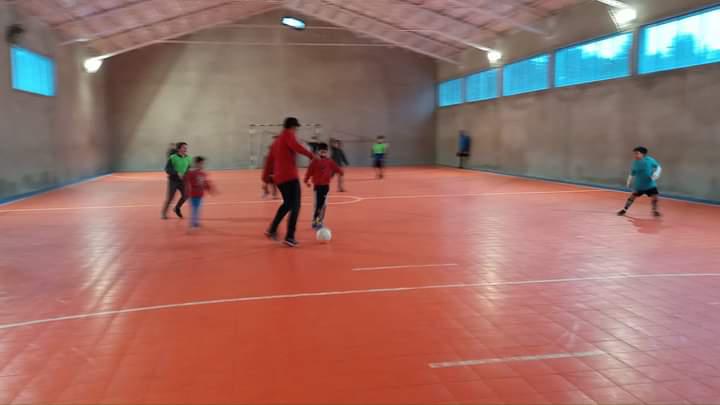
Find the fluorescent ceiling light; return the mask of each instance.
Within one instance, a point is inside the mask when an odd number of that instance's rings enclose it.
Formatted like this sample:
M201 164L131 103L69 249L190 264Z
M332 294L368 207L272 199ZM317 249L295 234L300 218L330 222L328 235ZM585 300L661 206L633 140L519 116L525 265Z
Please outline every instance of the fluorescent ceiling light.
M103 63L102 59L98 58L89 58L84 61L83 65L86 72L91 73L95 73L99 70Z
M628 24L633 21L637 18L637 12L634 8L626 7L627 8L613 9L612 12L613 17L617 25L622 26Z
M282 24L297 30L301 30L305 29L306 26L304 21L294 17L283 17L281 21Z
M501 52L493 50L492 50L487 53L487 57L490 63L495 63L499 61L502 57L503 56Z

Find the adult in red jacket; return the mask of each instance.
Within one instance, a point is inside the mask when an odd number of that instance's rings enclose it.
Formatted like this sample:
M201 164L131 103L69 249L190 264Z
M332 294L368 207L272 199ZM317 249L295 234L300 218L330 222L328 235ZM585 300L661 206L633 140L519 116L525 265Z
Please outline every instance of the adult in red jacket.
M265 163L262 180L268 182L270 175L280 191L284 202L278 209L275 217L265 235L273 240L277 240L277 229L284 217L290 212L287 227L287 232L284 244L294 248L298 243L295 238L295 232L301 204L301 189L296 161L296 154L301 154L311 159L315 156L299 144L296 138L296 131L300 124L296 118L290 117L285 119L283 126L284 130L273 143Z

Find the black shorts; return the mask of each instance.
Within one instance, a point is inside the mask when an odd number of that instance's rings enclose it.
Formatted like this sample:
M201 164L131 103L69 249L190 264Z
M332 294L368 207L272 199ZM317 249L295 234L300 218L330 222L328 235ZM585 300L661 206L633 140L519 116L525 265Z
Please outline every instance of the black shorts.
M633 195L637 197L641 196L646 195L649 197L651 197L659 195L659 190L655 187L650 189L644 190L637 190L633 192Z
M375 155L374 158L373 166L376 168L383 168L384 166L384 155Z

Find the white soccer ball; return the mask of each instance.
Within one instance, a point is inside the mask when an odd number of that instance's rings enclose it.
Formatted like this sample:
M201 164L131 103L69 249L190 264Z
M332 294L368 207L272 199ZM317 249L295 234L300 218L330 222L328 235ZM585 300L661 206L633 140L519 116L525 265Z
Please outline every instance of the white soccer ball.
M316 235L317 240L325 242L330 241L332 238L332 233L330 229L324 227L317 230Z

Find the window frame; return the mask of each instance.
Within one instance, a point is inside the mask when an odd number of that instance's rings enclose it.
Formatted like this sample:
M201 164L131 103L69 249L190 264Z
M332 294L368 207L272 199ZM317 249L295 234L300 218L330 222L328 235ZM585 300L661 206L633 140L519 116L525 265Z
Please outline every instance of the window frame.
M634 71L636 56L636 44L638 35L636 35L636 30L629 30L617 31L613 33L577 42L558 48L553 51L553 70L552 74L553 80L553 84L552 88L560 89L578 86L582 86L595 83L629 78L633 76L635 72ZM563 85L558 85L558 71L557 56L558 52L600 41L627 34L630 34L630 43L628 63L628 74L624 76L605 79L599 79L578 83Z
M688 18L716 10L720 10L720 4L715 4L688 11L683 13L652 21L638 26L637 29L635 53L635 64L633 74L637 76L647 76L657 74L667 73L679 70L691 69L720 63L720 61L709 62L661 70L657 70L643 73L641 69L642 52L644 49L644 40L648 29L652 27Z
M436 87L437 91L436 103L437 108L447 108L465 104L465 76L458 77L452 78L439 82ZM441 91L440 89L443 84L446 84L455 81L460 82L460 97L459 102L451 104L441 105L440 101L441 99Z
M47 54L38 52L34 50L21 46L15 45L8 46L9 58L10 88L14 91L21 93L42 97L55 97L57 94L57 65L55 59L51 57ZM41 93L20 88L15 86L16 70L16 66L14 53L17 50L25 51L40 57L49 62L52 69L52 90L50 94Z
M499 66L497 67L492 67L483 70L470 73L464 76L464 103L476 103L494 100L498 99L502 97L502 74L503 68ZM496 86L496 94L492 97L474 100L469 100L468 97L468 79L472 76L480 75L484 73L488 73L491 72L495 72L496 76L495 78Z
M554 54L551 50L550 52L543 52L519 59L503 65L502 68L503 72L502 77L502 97L512 97L520 95L538 93L536 92L547 91L555 88L553 81L553 69L552 69L554 61ZM542 56L548 56L547 73L547 88L538 89L511 94L506 93L505 79L508 65L510 66L535 59Z

